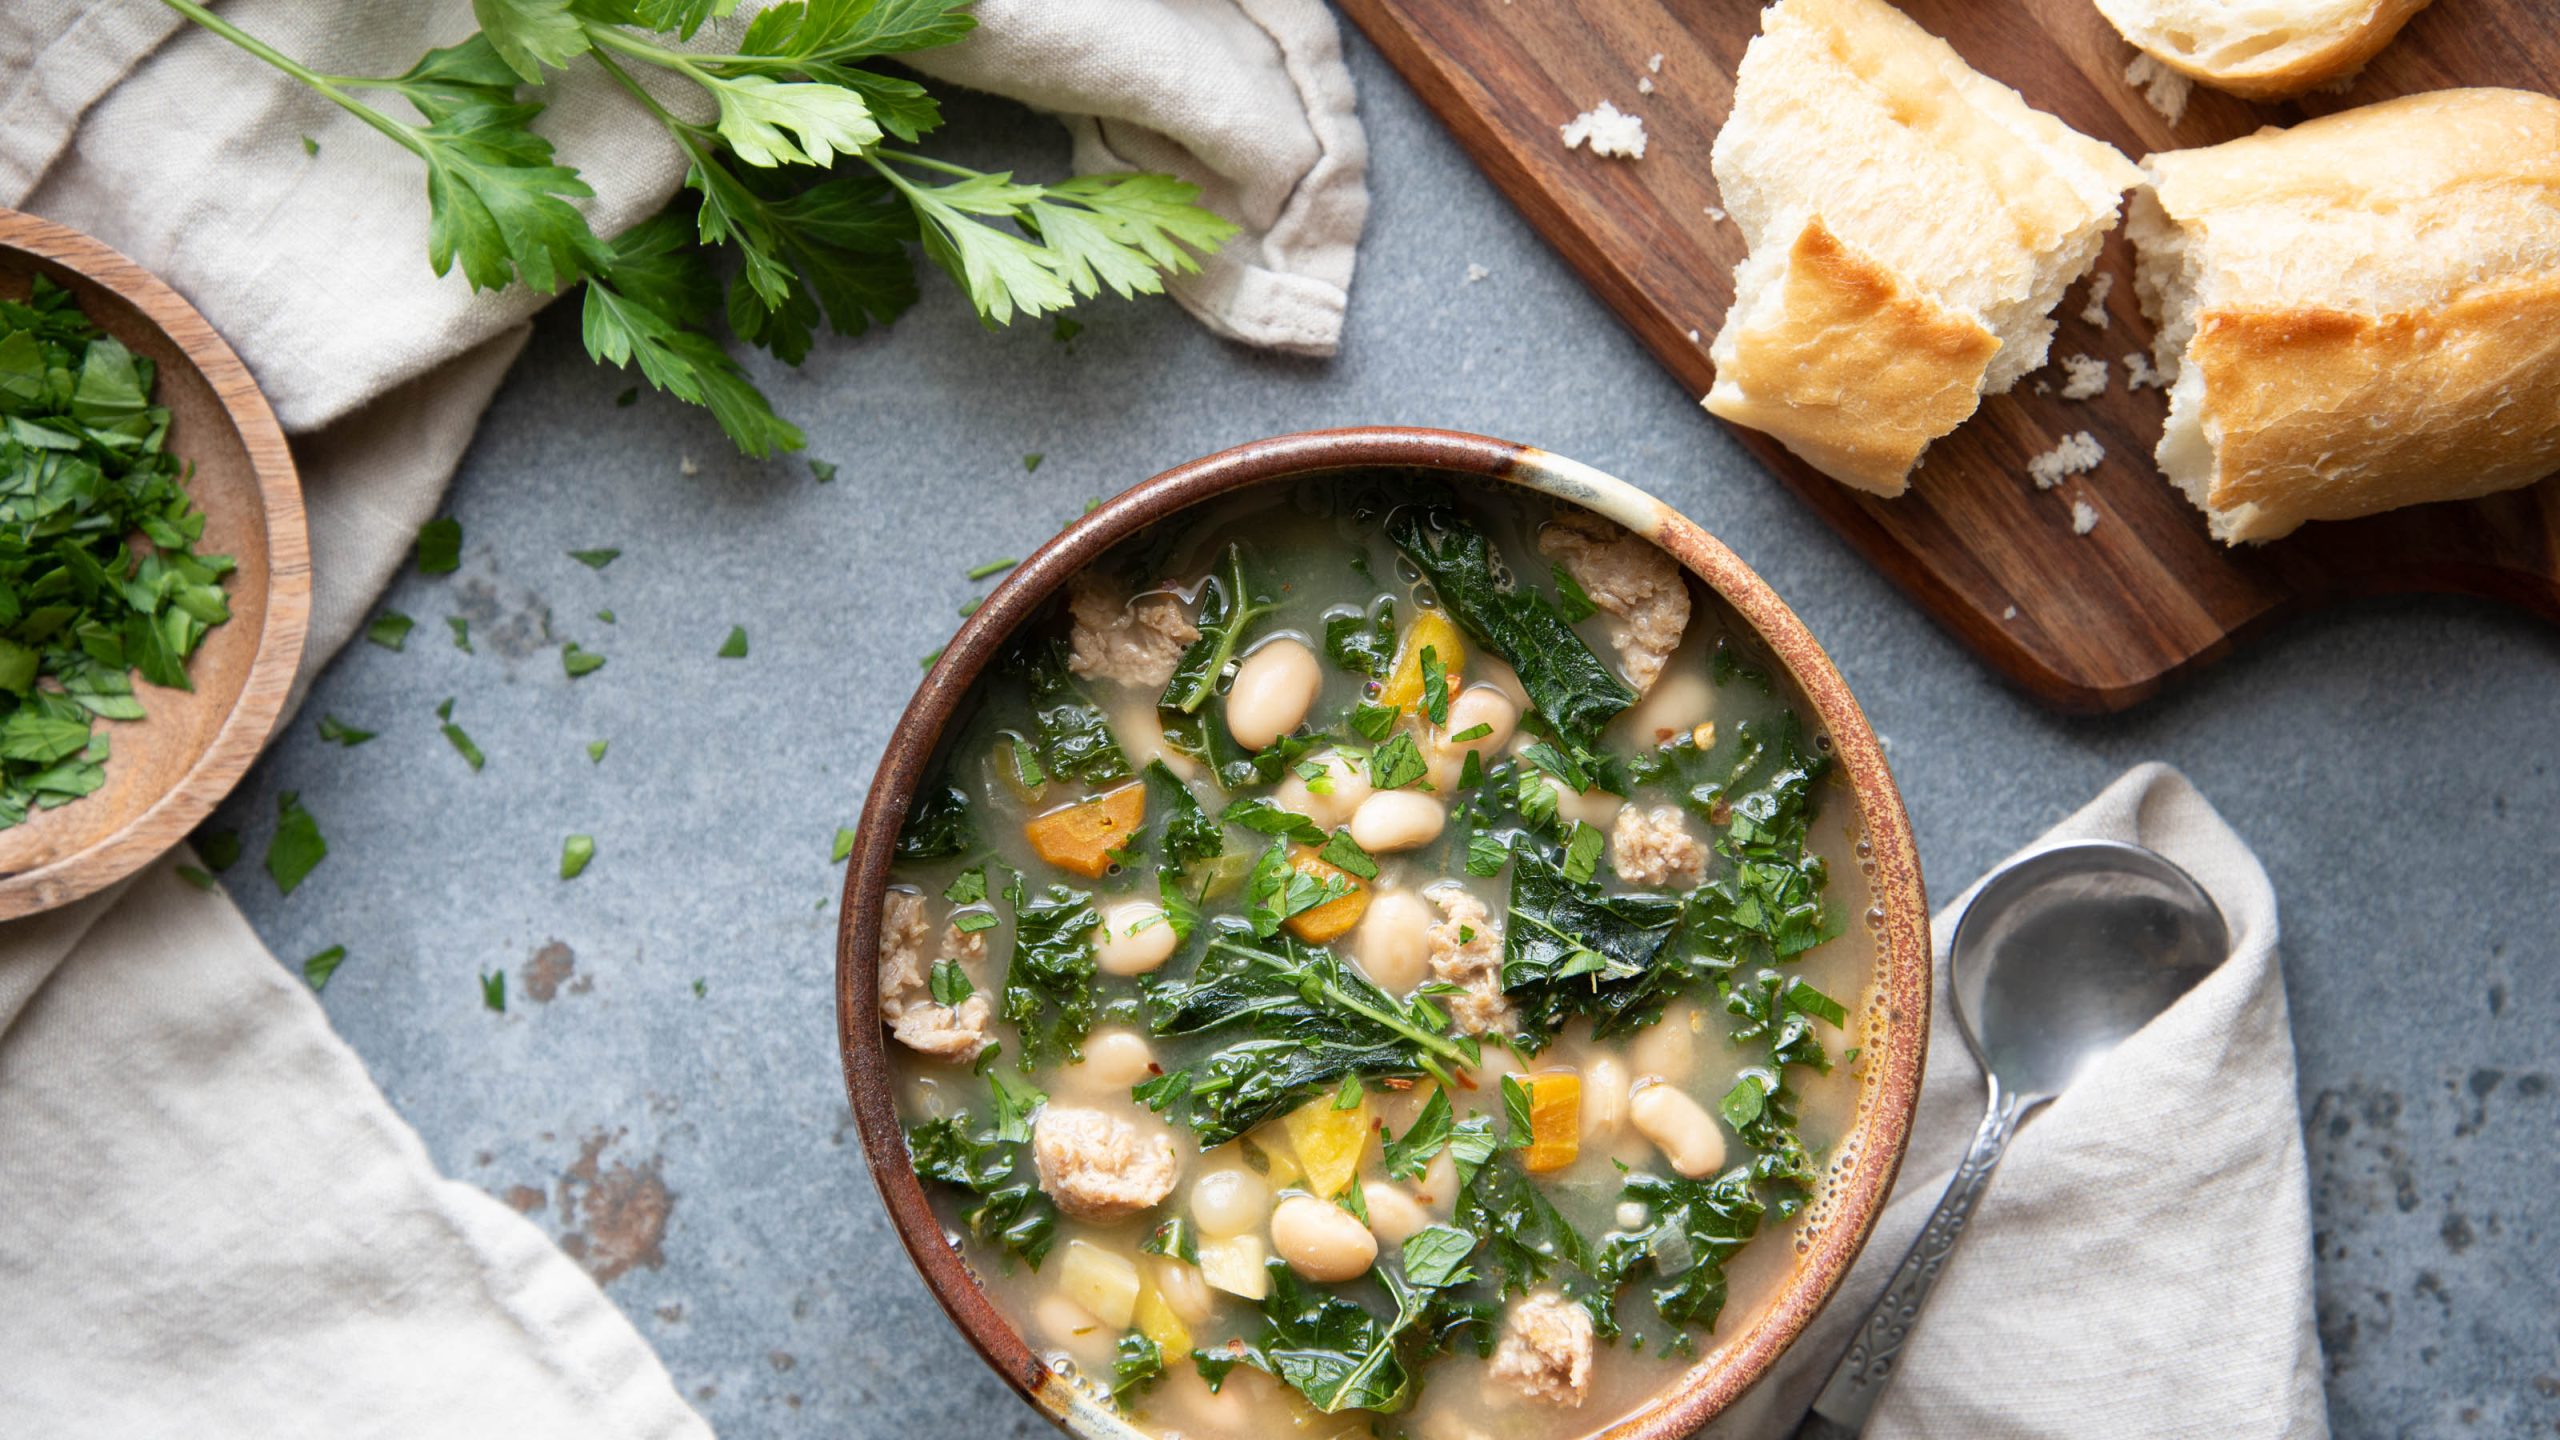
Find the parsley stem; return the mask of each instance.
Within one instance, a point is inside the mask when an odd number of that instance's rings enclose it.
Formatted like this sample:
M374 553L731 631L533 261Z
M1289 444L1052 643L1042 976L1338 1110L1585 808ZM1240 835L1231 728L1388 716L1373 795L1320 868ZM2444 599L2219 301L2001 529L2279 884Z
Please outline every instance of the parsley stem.
M985 173L912 153L875 147L871 155L879 159L885 159L965 179L982 178Z
M341 86L350 83L340 77L323 76L212 13L194 0L161 0L170 9L292 77L358 117L377 130L424 158L429 152L409 127L358 101Z

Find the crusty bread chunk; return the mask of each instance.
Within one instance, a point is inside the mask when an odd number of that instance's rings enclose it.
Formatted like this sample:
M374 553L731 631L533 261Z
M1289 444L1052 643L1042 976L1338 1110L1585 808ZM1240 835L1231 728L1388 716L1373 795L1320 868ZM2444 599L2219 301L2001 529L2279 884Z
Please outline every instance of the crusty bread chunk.
M2174 381L2157 460L2164 473L2210 516L2214 536L2231 543L2273 540L2308 520L2350 518L2426 501L2468 498L2528 484L2560 467L2560 99L2513 90L2461 89L2405 97L2214 146L2146 157L2150 183L2136 194L2130 218L2138 296L2157 327L2154 364Z
M2257 100L2282 100L2352 75L2385 46L2429 0L2096 0L2097 7L2129 42L2175 70L2231 93Z
M2049 313L2094 260L2122 195L2141 175L2121 153L2028 106L2015 91L1970 69L1952 49L1880 0L1783 0L1767 9L1739 69L1732 116L1716 140L1711 161L1727 209L1750 247L1726 321L1711 347L1718 377L1704 405L1718 416L1765 431L1841 482L1886 496L1901 494L1926 445L2043 363L2054 326Z

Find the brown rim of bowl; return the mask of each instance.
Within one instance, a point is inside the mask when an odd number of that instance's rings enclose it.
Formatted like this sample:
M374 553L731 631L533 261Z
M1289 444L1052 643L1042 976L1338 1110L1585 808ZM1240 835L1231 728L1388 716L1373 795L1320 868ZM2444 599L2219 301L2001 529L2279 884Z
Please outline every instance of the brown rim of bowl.
M1879 1041L1851 1136L1859 1159L1832 1189L1823 1227L1785 1289L1748 1329L1635 1410L1593 1434L1615 1440L1672 1440L1707 1422L1762 1378L1833 1292L1863 1245L1892 1187L1908 1137L1928 1036L1931 958L1925 897L1911 831L1877 739L1837 670L1792 610L1724 544L1643 491L1562 457L1482 436L1401 426L1304 432L1247 443L1152 476L1074 522L1019 566L961 628L927 675L892 733L865 803L844 884L837 962L838 1017L848 1096L871 1174L908 1254L941 1305L988 1364L1069 1431L1093 1437L1141 1434L1078 1385L1062 1383L984 1294L946 1235L910 1162L897 1118L876 986L879 914L897 832L949 719L1002 644L1076 573L1124 539L1178 511L1248 486L1326 471L1377 466L1423 468L1518 484L1597 510L1653 538L1718 595L1765 641L1816 715L1850 784L1872 854L1874 903L1883 909L1878 972L1868 992L1865 1033Z
M121 881L173 849L229 795L272 737L302 660L311 609L311 565L306 517L294 458L275 414L244 363L213 326L179 292L122 253L80 231L0 206L0 245L115 296L163 335L203 377L239 440L255 479L265 540L266 601L254 656L236 698L211 742L149 806L102 839L36 867L0 876L0 919L14 919L66 906Z

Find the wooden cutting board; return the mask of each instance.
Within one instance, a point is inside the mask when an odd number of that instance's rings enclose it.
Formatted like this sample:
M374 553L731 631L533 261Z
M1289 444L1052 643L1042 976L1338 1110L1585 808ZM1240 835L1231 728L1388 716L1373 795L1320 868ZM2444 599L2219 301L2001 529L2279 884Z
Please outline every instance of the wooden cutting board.
M2058 364L1991 400L1962 429L1932 445L1908 495L1885 501L1836 485L1754 430L1734 432L1792 489L1946 627L2029 692L2062 709L2105 712L2135 704L2269 620L2342 596L2413 589L2493 596L2560 621L2560 476L2506 496L2307 527L2268 546L2231 552L2210 539L2205 522L2157 473L2150 458L2167 407L2161 390L2127 391L2124 355L2150 348L2120 227L2099 263L2116 278L2104 328L2082 322L2085 283L2065 298L2051 356L2100 355L2112 366L2109 391L2084 403L2059 398ZM1707 162L1761 6L1742 0L1338 0L1493 180L1688 390L1703 396L1714 377L1707 350L1732 297L1731 272L1745 252L1738 228L1710 217L1719 197ZM2466 84L2550 90L2560 70L2560 4L2552 0L2442 0L2416 18L2350 89L2292 105L2258 106L2199 87L2174 128L2121 78L2134 53L2087 0L1908 0L1901 8L1990 76L2131 156L2202 144L2399 94ZM1640 162L1564 148L1557 126L1604 99L1644 118L1650 147ZM2107 450L2100 469L2040 494L2025 477L2028 458L2085 429ZM2102 518L2087 536L2072 531L2072 502L2086 499Z

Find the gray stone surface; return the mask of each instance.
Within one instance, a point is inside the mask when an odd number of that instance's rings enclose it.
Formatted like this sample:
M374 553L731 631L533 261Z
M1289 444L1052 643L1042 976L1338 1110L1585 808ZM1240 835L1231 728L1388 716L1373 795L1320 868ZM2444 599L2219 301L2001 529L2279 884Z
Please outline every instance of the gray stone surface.
M1777 487L1614 326L1364 45L1353 43L1377 194L1342 358L1328 365L1271 358L1212 341L1167 303L1093 306L1072 347L1037 326L984 335L940 282L893 333L831 344L770 389L842 475L820 486L801 462L742 462L699 416L653 399L616 409L624 380L585 362L570 313L552 313L483 427L452 496L469 540L458 577L402 579L386 602L421 621L404 654L356 643L222 817L260 854L280 791L299 791L331 840L330 860L290 899L245 865L232 887L285 960L346 944L326 1008L446 1169L520 1203L587 1254L700 1409L728 1436L1044 1434L951 1333L895 1247L847 1126L831 1016L832 832L854 816L886 730L986 558L1025 553L1093 496L1234 441L1313 425L1431 422L1534 441L1651 487L1722 536L1801 610L1889 737L1934 892L1946 895L2140 759L2180 764L2258 848L2281 893L2319 1237L2319 1309L2341 1435L2548 1434L2560 1413L2559 948L2560 786L2551 721L2560 685L2560 633L2487 605L2426 599L2360 604L2270 633L2195 683L2122 719L2058 719L2004 688ZM952 153L1041 173L1064 164L1055 127L1005 106L959 104ZM444 697L490 758L475 776L439 738L433 708ZM537 1000L534 955L554 940L574 955L574 975ZM555 645L571 638L610 657L602 672L567 681ZM324 712L383 734L353 751L316 740ZM563 835L598 838L583 879L554 878ZM507 972L508 1012L483 1009L477 976ZM625 552L599 575L562 552L598 545ZM732 623L752 636L744 661L714 658ZM475 654L448 644L446 615L469 616Z

